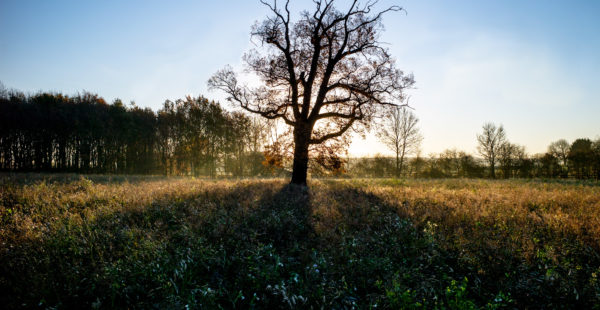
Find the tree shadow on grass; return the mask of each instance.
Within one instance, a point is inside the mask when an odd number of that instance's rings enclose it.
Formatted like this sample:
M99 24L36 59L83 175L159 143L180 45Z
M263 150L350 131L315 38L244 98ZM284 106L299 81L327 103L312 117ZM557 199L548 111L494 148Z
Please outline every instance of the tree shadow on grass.
M258 202L257 207L248 217L244 219L242 226L247 229L256 233L256 237L262 242L271 243L276 247L283 250L288 249L310 241L314 239L314 230L311 220L312 208L310 191L307 187L290 184L285 185L273 195L265 196Z
M399 217L396 210L378 197L355 188L326 186L318 189L272 182L242 183L232 188L217 189L178 201L161 201L137 208L126 208L83 221L69 218L61 219L63 227L39 239L23 240L3 261L2 270L9 281L1 285L6 289L0 298L13 306L39 304L69 308L83 305L121 308L152 307L180 308L187 304L201 304L208 308L221 306L228 307L288 308L309 307L341 308L386 303L385 296L388 287L398 294L410 289L416 297L433 297L445 287L444 280L437 276L450 271L439 258L433 244L413 227L410 222Z
M516 261L500 266L494 261L486 262L485 258L507 260L513 256L500 257L501 249L473 249L472 254L483 253L480 263L493 269L493 274L479 275L477 265L459 260L463 248L442 249L438 244L440 234L453 234L447 231L415 227L412 220L398 205L385 201L376 195L350 185L316 183L310 188L284 184L280 181L238 182L233 186L214 187L177 200L172 197L136 208L123 208L82 220L76 216L57 220L58 229L34 239L20 238L6 239L12 249L1 257L0 300L9 306L18 307L24 303L30 306L43 302L42 306L70 308L98 305L105 308L182 308L186 305L201 305L207 308L250 308L336 308L367 307L374 304L391 308L409 307L429 300L432 307L457 298L463 287L450 282L469 276L469 292L480 294L476 301L482 305L494 297L499 287L510 289L511 284L523 283L524 287L512 289L514 296L526 301L523 306L531 305L531 299L517 294L532 294L530 281L546 276L538 272L533 277L525 274L519 279L502 280L503 285L496 285L490 275L499 274L522 263ZM448 222L457 222L450 210L444 210ZM561 292L544 286L536 293ZM465 302L469 302L467 295L461 295Z

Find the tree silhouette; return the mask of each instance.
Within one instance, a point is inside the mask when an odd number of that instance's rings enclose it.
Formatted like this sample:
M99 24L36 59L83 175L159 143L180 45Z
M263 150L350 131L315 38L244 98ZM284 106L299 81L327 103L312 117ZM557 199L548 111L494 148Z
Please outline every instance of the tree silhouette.
M459 176L462 177L482 177L484 173L484 169L477 161L473 156L466 153L467 152L460 151L459 154L460 169Z
M498 127L492 123L487 123L483 125L483 132L481 135L477 135L478 146L477 149L480 155L482 155L487 162L489 166L490 170L490 175L493 179L496 177L495 170L496 163L500 147L506 142L506 135L503 126L501 125Z
M377 133L379 140L395 153L395 176L398 177L402 174L405 155L412 153L417 150L423 138L417 126L418 120L415 114L406 107L394 106L389 111L383 119L380 129Z
M61 94L43 93L28 95L12 90L5 90L0 86L0 170L13 171L40 171L98 173L152 174L156 173L192 175L255 175L260 173L264 155L257 151L258 140L252 143L256 146L250 147L250 118L240 113L228 113L218 104L203 97L180 99L173 102L167 100L162 109L156 113L148 108L141 108L135 105L126 106L118 99L108 105L103 98L95 94L85 93L70 97ZM259 163L251 167L246 158L252 158L252 163Z
M540 158L538 160L540 165L538 173L539 176L552 178L558 176L560 173L561 167L558 160L554 154L548 152L538 157Z
M592 140L585 138L581 138L575 140L571 146L568 157L568 160L571 162L570 167L574 173L576 178L580 179L591 177L592 163L594 156L592 146Z
M600 137L598 137L592 144L593 158L593 162L592 164L594 172L594 176L596 180L600 180Z
M294 154L291 184L306 184L310 145L320 144L330 139L342 136L351 128L358 130L368 128L373 116L380 106L396 104L404 99L404 90L413 85L414 79L396 68L394 60L379 40L379 34L383 30L382 17L385 13L402 10L397 5L375 12L375 2L370 1L363 5L356 0L351 2L348 8L342 12L333 6L334 1L317 0L313 12L303 11L297 21L291 22L288 0L281 9L276 2L270 3L260 1L269 8L272 15L252 27L252 37L257 38L262 45L260 50L252 50L244 55L244 60L249 70L259 76L262 86L251 88L241 84L230 66L217 72L208 82L211 88L223 90L229 95L228 100L249 111L270 119L280 118L293 128Z
M551 143L548 147L548 153L552 154L555 157L560 160L561 168L565 175L568 171L568 157L571 146L568 141L564 139L561 139Z

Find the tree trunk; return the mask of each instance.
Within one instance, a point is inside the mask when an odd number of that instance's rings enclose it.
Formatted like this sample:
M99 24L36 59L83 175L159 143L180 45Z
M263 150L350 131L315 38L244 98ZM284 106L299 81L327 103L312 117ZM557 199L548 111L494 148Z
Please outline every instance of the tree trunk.
M406 142L404 142L403 145L402 150L400 156L398 172L398 177L400 177L403 171L403 167L405 154L406 150Z
M306 129L301 126L297 126L294 131L294 150L293 169L292 173L291 184L305 185L307 184L307 180L308 158L309 160L308 152L309 142L311 131Z
M398 177L399 179L402 175L404 167L404 154L402 154L400 158L399 165L398 173Z
M396 153L395 170L395 177L398 178L399 178L400 174L399 161L400 163L399 156L398 152Z

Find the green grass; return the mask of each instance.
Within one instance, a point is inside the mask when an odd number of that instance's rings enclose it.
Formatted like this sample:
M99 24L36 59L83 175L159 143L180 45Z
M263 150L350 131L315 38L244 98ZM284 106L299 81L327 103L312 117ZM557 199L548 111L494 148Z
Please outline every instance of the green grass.
M286 185L286 180L202 180L185 178L19 174L2 176L0 191L0 303L7 308L258 308L435 308L442 309L551 308L597 308L600 300L600 186L585 183L532 181L444 180L313 180L307 188Z

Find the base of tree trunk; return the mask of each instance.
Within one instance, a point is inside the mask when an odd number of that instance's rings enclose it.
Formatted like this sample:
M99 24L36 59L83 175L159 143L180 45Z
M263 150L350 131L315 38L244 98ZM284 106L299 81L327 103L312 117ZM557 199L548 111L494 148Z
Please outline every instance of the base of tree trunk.
M309 143L310 131L302 128L296 128L296 132L294 134L294 152L293 167L292 176L290 184L293 184L306 186L307 182L308 167L309 153L308 149L309 147Z
M307 180L306 173L304 176L296 175L292 174L292 178L290 182L290 184L297 185L306 186L307 184Z

